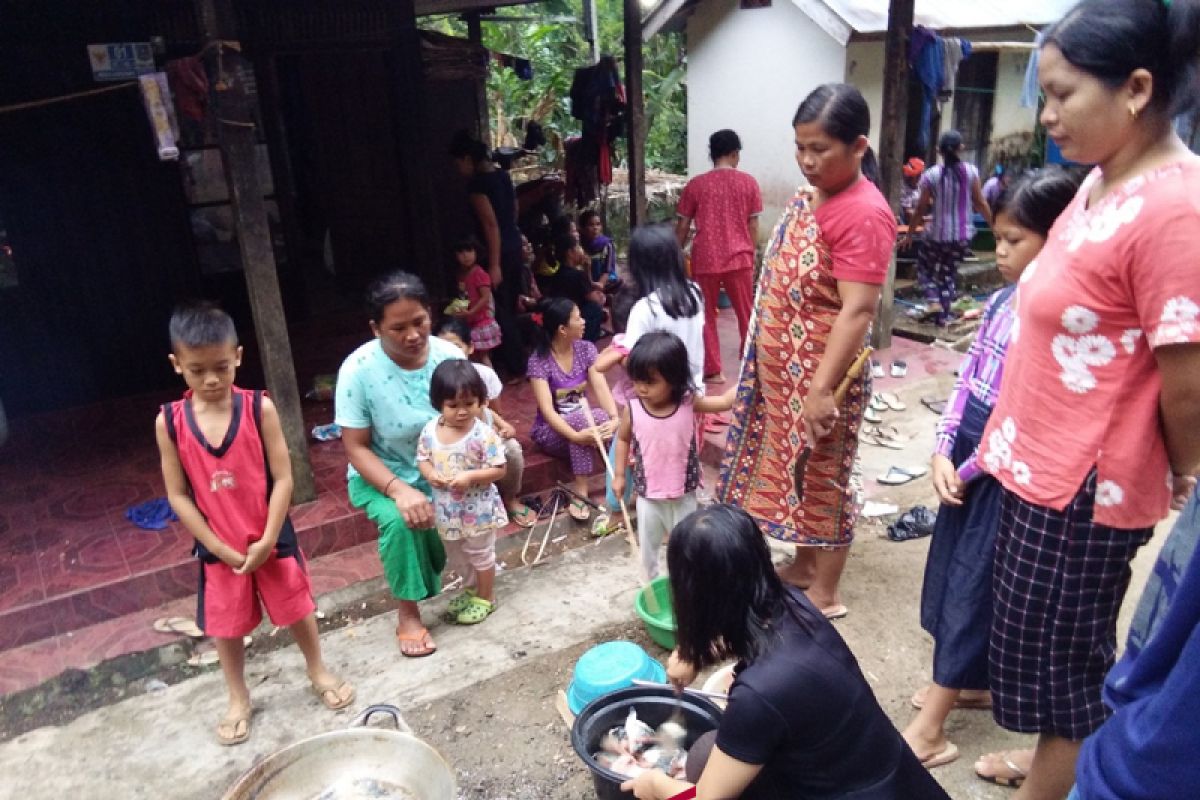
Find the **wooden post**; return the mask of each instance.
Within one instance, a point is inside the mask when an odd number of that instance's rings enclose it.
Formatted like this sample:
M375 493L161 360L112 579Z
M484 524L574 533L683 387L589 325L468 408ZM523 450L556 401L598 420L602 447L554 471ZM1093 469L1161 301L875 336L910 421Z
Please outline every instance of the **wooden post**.
M585 29L585 37L588 42L590 64L598 63L600 57L598 19L596 4L597 0L582 0L583 18Z
M476 86L476 100L479 111L477 115L479 124L478 133L480 140L490 147L492 140L490 128L490 111L486 83L486 79L480 79ZM479 12L474 11L465 15L468 31L468 40L473 43L482 47L482 20ZM499 146L504 142L497 142ZM489 63L488 70L492 68Z
M250 63L240 52L236 19L230 0L197 0L197 12L206 48L205 55L212 79L212 99L215 116L219 119L218 140L232 206L233 216L266 382L279 412L292 463L294 485L293 502L302 503L316 499L315 485L301 411L300 398L281 297L262 188L257 175L255 105L257 91Z
M627 158L628 168L630 229L645 223L647 219L647 202L645 190L645 157L646 123L643 90L643 67L641 6L638 0L624 0L624 42L628 122L627 141Z
M909 73L907 51L912 29L915 0L891 0L885 44L885 58L882 114L878 155L884 194L891 208L898 207L902 176L901 163L904 153L904 141L907 117ZM877 349L890 348L894 315L895 258L893 254L882 296L881 307L872 330L872 344Z

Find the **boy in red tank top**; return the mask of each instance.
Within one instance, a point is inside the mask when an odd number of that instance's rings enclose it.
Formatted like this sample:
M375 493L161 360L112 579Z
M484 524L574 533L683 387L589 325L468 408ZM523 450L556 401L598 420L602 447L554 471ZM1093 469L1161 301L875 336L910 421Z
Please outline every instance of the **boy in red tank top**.
M355 688L329 671L322 660L310 582L288 513L293 485L289 455L275 406L263 393L241 389L232 384L242 353L231 317L213 306L201 305L177 309L170 320L171 364L189 387L182 400L164 405L156 420L156 435L169 504L195 539L194 551L200 560L197 623L215 641L229 694L229 708L217 727L218 741L224 745L240 744L249 738L252 707L245 679L243 637L260 624L263 605L274 624L290 629L304 655L313 692L333 711L351 704Z

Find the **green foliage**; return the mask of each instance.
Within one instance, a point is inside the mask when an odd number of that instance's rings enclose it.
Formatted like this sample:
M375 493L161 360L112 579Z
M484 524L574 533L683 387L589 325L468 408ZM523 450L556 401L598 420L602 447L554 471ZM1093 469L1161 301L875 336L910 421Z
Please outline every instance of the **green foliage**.
M542 3L503 9L502 15L540 18L537 22L483 23L483 44L491 50L529 59L533 63L534 80L521 81L512 70L493 65L487 83L493 135L502 129L520 141L522 120L535 116L551 137L562 139L580 133L579 121L570 116L569 92L574 70L589 63L589 50L579 0L546 0ZM644 91L647 117L646 166L679 174L686 171L686 70L683 39L680 33L660 34L644 45ZM623 61L623 4L621 0L597 0L600 54L611 54ZM458 36L466 36L466 24L457 18L423 19L423 26ZM559 21L560 17L571 17L577 21Z

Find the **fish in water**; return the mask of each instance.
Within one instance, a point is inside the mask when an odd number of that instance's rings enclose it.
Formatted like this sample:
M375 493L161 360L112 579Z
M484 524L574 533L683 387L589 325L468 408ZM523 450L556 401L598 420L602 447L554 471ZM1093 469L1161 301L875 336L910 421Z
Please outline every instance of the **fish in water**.
M637 717L636 710L631 708L624 724L614 727L600 740L599 749L593 756L597 763L621 775L632 778L649 769L659 769L672 777L684 779L687 754L684 744L686 732L683 726L673 722L665 723L657 732Z

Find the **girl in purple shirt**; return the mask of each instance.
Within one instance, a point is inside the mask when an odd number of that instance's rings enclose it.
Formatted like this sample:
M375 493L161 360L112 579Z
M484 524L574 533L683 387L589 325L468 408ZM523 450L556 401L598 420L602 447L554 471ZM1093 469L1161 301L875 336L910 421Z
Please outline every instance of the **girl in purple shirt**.
M983 320L937 428L937 448L932 460L932 478L941 503L927 559L921 605L921 626L934 638L933 683L913 695L912 704L921 710L902 734L924 765L931 768L956 760L960 751L945 737L944 724L952 708L989 708L988 677L988 646L992 614L992 554L998 529L1001 492L997 480L981 472L975 459L979 441L998 394L1005 356L1013 330L1014 315L1010 304L1020 275L1041 250L1052 224L1074 197L1080 178L1055 167L1024 176L1007 189L996 204L997 267L1009 285L995 293L989 300Z
M531 431L531 440L545 452L557 458L569 460L573 476L573 489L582 497L588 496L588 476L597 470L596 433L603 439L609 439L615 429L617 408L606 380L594 367L598 352L592 343L583 340L585 323L577 306L566 298L553 297L545 300L533 316L539 339L535 352L529 358L527 369L538 409ZM576 521L587 521L589 509L581 499L574 499L567 511ZM596 431L591 428L582 403L590 386L598 407L593 409Z

